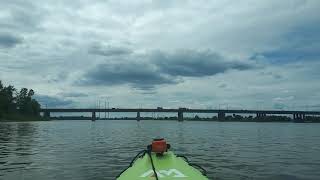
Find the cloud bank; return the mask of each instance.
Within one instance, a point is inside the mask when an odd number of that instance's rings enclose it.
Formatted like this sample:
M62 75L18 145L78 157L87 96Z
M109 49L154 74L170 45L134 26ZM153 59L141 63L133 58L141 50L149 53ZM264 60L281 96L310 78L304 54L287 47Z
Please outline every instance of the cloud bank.
M164 85L177 84L183 82L183 77L193 77L198 78L206 76L213 76L220 73L224 73L230 70L236 70L240 71L253 69L255 65L251 63L231 60L228 60L217 54L210 51L178 50L177 51L170 53L159 51L153 51L143 56L134 56L126 57L129 59L123 60L119 60L107 63L99 64L87 72L79 83L81 85L88 85L99 86L104 85L108 86L117 85L128 84L135 88L144 89L148 90L153 88L157 85Z
M306 107L317 109L320 96L318 92L319 84L320 37L319 0L262 0L230 1L226 0L216 1L169 1L159 0L147 1L125 0L118 1L84 0L79 1L53 0L24 0L1 0L0 5L1 9L0 16L0 79L15 86L32 88L40 94L60 99L52 105L59 106L94 106L97 99L109 97L116 106L135 107L139 104L154 107L158 106L177 107L183 106L194 107L216 107L220 104L227 104L232 107L283 109L290 109ZM55 100L47 98L47 102Z

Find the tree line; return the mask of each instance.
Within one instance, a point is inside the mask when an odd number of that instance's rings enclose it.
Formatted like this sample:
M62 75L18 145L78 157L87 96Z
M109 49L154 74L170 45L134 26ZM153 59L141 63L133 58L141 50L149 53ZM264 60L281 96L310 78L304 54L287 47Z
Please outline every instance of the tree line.
M39 103L33 98L35 92L31 89L23 88L21 88L19 92L15 87L11 85L5 86L3 85L1 79L0 82L0 119L6 118L11 116L14 115L21 115L31 117L39 117L40 115L40 111L41 107Z

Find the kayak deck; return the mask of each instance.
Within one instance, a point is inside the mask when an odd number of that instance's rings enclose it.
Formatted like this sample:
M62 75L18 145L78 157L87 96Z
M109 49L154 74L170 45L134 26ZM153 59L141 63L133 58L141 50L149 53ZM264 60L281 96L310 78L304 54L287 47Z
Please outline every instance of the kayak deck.
M203 175L199 170L193 167L181 157L177 157L173 152L169 151L160 156L155 153L151 153L152 158L157 175L159 179L172 180L208 180L208 178ZM123 172L117 180L152 180L156 179L152 168L150 156L146 153L142 157L138 158L133 164L133 165Z

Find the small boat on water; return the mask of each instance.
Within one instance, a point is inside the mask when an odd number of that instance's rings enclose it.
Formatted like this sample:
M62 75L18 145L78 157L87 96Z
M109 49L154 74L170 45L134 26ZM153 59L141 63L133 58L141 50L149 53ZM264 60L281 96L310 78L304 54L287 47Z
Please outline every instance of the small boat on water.
M175 155L170 149L170 144L167 144L164 139L154 139L151 145L148 146L147 149L142 151L137 154L128 167L117 176L117 180L157 180L161 179L168 180L208 180L205 169L195 164L189 162L187 158L179 155Z

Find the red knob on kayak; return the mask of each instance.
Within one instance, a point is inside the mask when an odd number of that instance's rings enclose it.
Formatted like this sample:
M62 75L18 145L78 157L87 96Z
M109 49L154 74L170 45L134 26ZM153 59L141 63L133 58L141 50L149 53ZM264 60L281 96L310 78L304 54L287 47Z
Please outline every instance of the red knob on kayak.
M156 153L160 153L161 154L167 151L170 147L170 145L166 143L167 142L163 139L154 139L151 145L151 151Z

